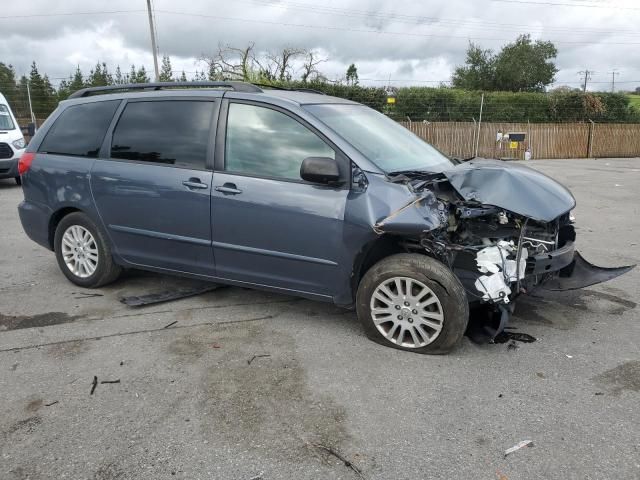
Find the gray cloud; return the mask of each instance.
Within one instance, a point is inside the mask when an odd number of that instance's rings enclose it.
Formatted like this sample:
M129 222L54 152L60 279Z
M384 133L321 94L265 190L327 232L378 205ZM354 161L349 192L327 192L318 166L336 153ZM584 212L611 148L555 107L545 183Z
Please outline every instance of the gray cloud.
M468 42L473 40L486 48L498 49L521 33L531 33L534 38L551 39L559 47L557 83L578 86L578 71L587 68L596 72L593 77L594 87L605 88L613 67L619 70L618 85L630 89L640 85L640 32L636 29L640 11L611 8L587 8L461 0L441 2L374 0L326 1L322 3L309 3L305 0L237 0L230 2L154 0L160 51L171 55L175 70L195 71L199 54L214 52L219 43L242 46L254 41L260 51L275 51L285 46L319 49L331 60L321 65L328 77L342 76L350 63L356 63L363 83L380 84L390 77L399 84L414 82L427 85L449 79L455 65L462 63ZM88 3L80 0L31 0L27 5L19 0L4 0L2 16L98 11L127 12L98 15L47 16L20 18L0 18L3 40L0 44L0 61L13 64L19 73L27 73L32 59L54 79L68 76L78 63L85 72L100 59L114 69L117 63L125 70L132 63L152 68L145 2L126 0ZM615 6L635 6L634 0L619 0Z

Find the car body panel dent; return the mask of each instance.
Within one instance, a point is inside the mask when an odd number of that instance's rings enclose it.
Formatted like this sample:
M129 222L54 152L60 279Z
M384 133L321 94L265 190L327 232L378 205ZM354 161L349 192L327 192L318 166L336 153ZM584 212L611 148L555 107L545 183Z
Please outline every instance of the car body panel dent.
M493 205L530 218L540 221L548 222L569 211L575 207L575 199L568 189L553 179L537 171L522 165L496 160L476 159L461 164L443 173L459 194L467 201L475 201L485 205Z

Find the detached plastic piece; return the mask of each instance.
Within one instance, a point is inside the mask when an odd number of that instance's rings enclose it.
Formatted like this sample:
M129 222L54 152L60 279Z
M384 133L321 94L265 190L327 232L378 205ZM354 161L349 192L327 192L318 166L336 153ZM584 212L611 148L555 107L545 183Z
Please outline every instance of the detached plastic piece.
M541 287L548 290L557 291L562 291L580 289L610 280L626 273L637 265L609 268L596 266L586 261L577 250L573 261L568 265L559 271L559 276L543 283Z

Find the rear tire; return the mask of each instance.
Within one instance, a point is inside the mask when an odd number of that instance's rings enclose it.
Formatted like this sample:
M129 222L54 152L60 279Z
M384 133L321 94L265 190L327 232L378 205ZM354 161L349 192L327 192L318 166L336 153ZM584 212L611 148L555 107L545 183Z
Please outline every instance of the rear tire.
M21 177L20 176L16 176L15 179L16 184L18 185L22 185Z
M359 285L356 298L357 313L365 332L370 339L382 345L423 354L444 354L449 352L458 344L466 329L469 317L468 301L464 288L458 279L448 267L436 260L421 254L396 254L383 259L366 272Z
M72 283L85 288L97 288L115 281L121 273L121 267L114 263L109 243L103 232L88 216L81 212L73 212L62 218L55 231L54 248L58 264L63 273Z

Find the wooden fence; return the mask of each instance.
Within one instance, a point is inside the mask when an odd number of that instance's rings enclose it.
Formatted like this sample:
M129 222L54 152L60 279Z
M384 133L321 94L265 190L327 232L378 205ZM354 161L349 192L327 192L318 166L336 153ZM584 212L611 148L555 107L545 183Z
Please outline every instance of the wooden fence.
M482 123L478 137L477 124L472 122L434 122L430 123L405 121L400 123L428 142L447 154L461 158L473 157L478 143L478 156L489 158L523 158L525 149L529 148L533 158L550 158L625 157L640 156L640 124L547 123L536 124L522 123ZM526 141L512 149L509 141L497 142L497 132L518 132L526 134Z

